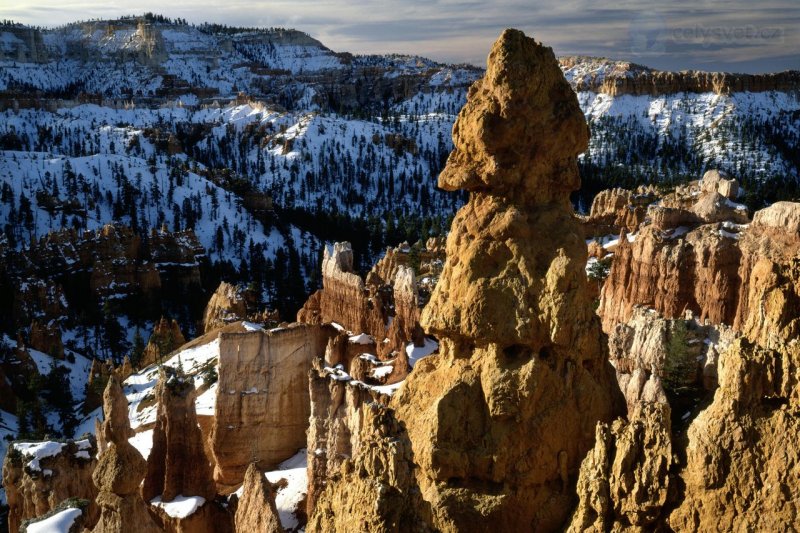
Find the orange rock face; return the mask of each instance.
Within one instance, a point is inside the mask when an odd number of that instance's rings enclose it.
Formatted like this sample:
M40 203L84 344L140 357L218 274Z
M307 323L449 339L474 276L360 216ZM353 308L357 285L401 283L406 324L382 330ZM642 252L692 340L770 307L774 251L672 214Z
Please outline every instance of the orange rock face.
M688 309L704 320L717 324L728 324L754 341L767 345L772 337L789 340L800 335L800 322L797 317L800 310L800 274L797 269L797 255L800 250L800 233L792 224L800 215L800 204L780 202L755 214L753 222L748 227L719 223L701 225L694 230L677 228L665 229L654 224L643 227L632 244L623 239L617 250L612 269L603 289L598 313L602 316L604 329L608 331L618 323L628 321L635 305L648 305L666 317L676 317Z
M581 459L594 442L596 422L610 419L615 411L614 381L598 319L593 313L584 270L587 256L583 233L569 206L569 193L579 186L575 156L586 148L588 132L573 92L563 77L551 50L513 30L506 30L489 55L486 76L471 88L468 100L453 129L456 148L438 182L445 189L463 188L472 191L468 204L457 213L447 243L447 257L442 276L422 314L422 326L440 339L440 355L421 361L391 402L406 427L413 447L417 483L431 508L433 527L447 531L468 530L482 524L509 530L556 530L564 526L572 505L572 496L564 489L576 475Z

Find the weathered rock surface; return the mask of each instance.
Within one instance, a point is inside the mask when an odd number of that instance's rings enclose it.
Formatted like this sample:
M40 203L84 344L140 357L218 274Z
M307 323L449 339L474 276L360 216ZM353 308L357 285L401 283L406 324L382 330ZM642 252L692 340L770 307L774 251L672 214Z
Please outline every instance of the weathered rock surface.
M598 312L602 317L604 329L609 332L615 324L629 320L635 305L651 306L666 317L676 317L689 309L703 321L729 325L752 340L766 345L776 340L789 340L800 334L800 272L797 265L800 248L800 232L793 223L800 217L800 204L780 202L755 214L753 223L748 226L727 223L704 224L694 228L667 227L654 223L642 227L633 243L623 239L617 249L611 272L603 288Z
M273 468L305 446L310 408L307 383L312 357L323 354L329 333L319 326L296 324L278 330L220 334L219 376L215 411L216 415L210 438L215 463L214 478L219 485L233 489L242 483L248 465L255 462L262 471Z
M577 491L580 501L567 532L652 531L662 514L670 486L669 470L672 460L672 451L670 431L670 409L662 390L655 401L640 401L629 415L629 420L618 419L611 424L597 424L595 445L583 461L577 484ZM652 389L661 390L654 376Z
M203 328L206 333L236 321L245 320L261 323L267 322L277 325L279 318L277 311L270 312L256 310L256 297L252 292L241 286L235 286L222 281L210 299L204 311Z
M789 531L796 528L800 507L797 497L800 492L800 452L796 440L800 432L800 387L800 345L795 341L774 350L765 349L740 339L721 355L719 363L719 385L712 403L694 419L688 430L687 464L680 474L685 484L682 501L668 519L672 530L729 531L757 530L762 531Z
M271 485L264 475L255 465L251 463L245 474L242 495L238 502L235 518L235 531L244 533L248 532L253 533L283 533L284 529L281 524L275 502L275 494Z
M247 307L242 292L240 288L223 281L211 297L205 309L203 320L204 330L206 333L212 330L238 320L244 320L247 316Z
M312 405L311 424L308 434L308 471L309 479L307 504L309 519L306 530L314 532L339 531L430 531L428 505L421 499L414 472L412 447L407 435L387 404L387 398L377 391L349 381L336 380L312 371L310 382L310 392Z
M636 404L642 399L647 382L653 375L669 378L665 365L671 359L678 357L696 364L694 371L673 378L672 382L687 386L701 386L706 390L713 391L717 385L717 364L719 353L735 340L736 334L730 327L701 324L691 316L668 319L660 316L654 310L636 306L629 322L617 324L609 334L609 358L616 370L618 383L628 405L628 412L632 413Z
M93 471L97 463L95 456L97 452L96 444L92 438L62 443L44 441L32 443L14 443L10 445L3 466L3 483L9 508L8 515L9 531L18 531L23 521L41 516L55 509L64 500L70 498L81 498L89 501L84 523L88 527L93 526L98 517L98 508L94 502L97 492L91 480ZM55 453L38 458L37 453L32 447L50 447Z
M592 203L589 215L580 218L583 225L586 238L599 237L609 235L618 235L623 230L628 233L635 232L647 215L647 206L657 198L657 192L651 187L642 186L636 192L620 188L605 190L597 194Z
M198 425L195 410L196 393L192 379L185 376L167 367L161 367L159 371L159 380L156 389L156 401L158 405L157 417L153 435L153 445L147 461L147 471L141 491L143 497L147 502L160 495L163 502L172 501L177 495L190 496L200 496L207 500L211 500L216 496L216 492L208 460L205 456L201 431Z
M406 358L405 350L408 343L412 342L418 346L424 345L424 332L419 325L420 309L427 300L430 286L436 283L439 270L441 252L429 250L420 243L412 247L404 243L396 249L389 248L368 274L365 281L353 271L353 253L350 243L344 242L325 249L323 260L323 289L312 295L298 314L298 321L311 324L335 323L355 335L367 334L376 342L372 352L383 360ZM410 266L412 253L417 255L420 270L425 274L426 285L421 289L417 282L417 272Z
M440 339L440 356L422 361L392 401L413 443L416 476L424 499L431 504L434 527L450 532L489 525L510 530L556 530L563 527L574 499L565 488L577 472L580 461L593 444L596 422L611 419L615 411L612 389L614 381L597 317L593 314L584 271L587 255L583 234L569 204L569 192L580 186L575 157L586 147L588 131L574 95L564 79L551 50L513 30L506 30L492 48L485 77L474 85L453 129L455 148L438 182L445 189L463 188L472 191L468 204L457 213L447 243L447 258L441 278L422 316L422 326Z
M100 490L96 501L100 508L100 518L93 530L96 533L155 533L162 530L152 521L146 505L139 493L139 487L147 469L146 463L142 456L127 440L134 434L129 425L127 400L115 376L111 376L103 396L105 420L101 429L108 448L100 456L92 477L94 484Z

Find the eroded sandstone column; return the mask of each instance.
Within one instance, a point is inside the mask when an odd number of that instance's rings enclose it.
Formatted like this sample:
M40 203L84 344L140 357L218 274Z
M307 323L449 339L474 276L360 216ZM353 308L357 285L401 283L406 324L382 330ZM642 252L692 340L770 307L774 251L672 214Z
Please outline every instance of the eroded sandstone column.
M139 493L139 487L146 471L146 462L139 452L127 440L134 434L129 425L127 400L116 377L112 375L103 395L105 419L102 428L103 435L108 447L100 456L92 478L99 491L97 502L101 509L100 518L93 531L97 533L155 533L161 531L152 520Z
M570 205L569 194L580 186L576 156L587 148L588 129L573 91L564 78L552 51L516 30L505 30L491 50L485 77L474 84L452 131L455 147L438 182L445 190L470 190L469 202L456 214L447 243L447 260L440 280L421 318L422 326L441 340L439 356L422 359L392 402L412 442L418 484L432 511L433 526L444 531L469 531L489 527L505 531L547 531L562 528L574 504L574 483L581 460L594 443L596 422L610 419L615 411L613 374L606 359L606 342L590 301L585 272L587 252L582 232Z

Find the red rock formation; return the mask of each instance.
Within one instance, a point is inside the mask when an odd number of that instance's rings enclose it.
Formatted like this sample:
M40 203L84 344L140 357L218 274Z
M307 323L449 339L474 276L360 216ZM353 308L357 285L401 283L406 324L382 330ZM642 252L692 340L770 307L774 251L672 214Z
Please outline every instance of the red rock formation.
M579 185L576 157L585 147L589 135L574 93L562 76L552 52L517 31L507 30L493 47L486 76L471 88L467 103L452 130L456 147L439 179L440 188L471 190L470 201L457 215L447 241L447 262L421 319L422 326L441 340L439 355L420 360L389 403L396 416L379 401L359 403L354 397L364 388L336 369L325 370L332 378L320 382L312 375L312 425L309 435L309 531L330 530L355 522L368 529L429 528L445 531L482 529L489 526L504 530L556 530L565 524L573 498L564 488L593 442L596 421L610 419L614 411L611 389L613 373L606 360L605 343L586 288L586 249L582 231L571 211L568 194ZM336 409L335 421L317 420L332 409Z
M647 215L647 206L657 199L656 191L652 188L641 187L635 192L619 188L602 191L595 196L588 216L580 218L583 225L586 238L599 237L609 235L619 235L620 231L635 232Z
M635 305L649 305L666 317L676 317L688 309L704 320L717 324L728 324L754 341L768 344L771 337L790 339L800 334L800 323L797 318L800 307L800 276L793 265L800 247L799 233L792 221L800 217L800 204L782 202L755 214L753 223L748 227L719 223L702 225L690 231L673 228L666 231L663 224L644 226L633 244L623 239L617 250L611 272L604 286L598 312L602 316L604 329L609 332L616 324L630 319Z
M41 516L55 509L64 500L70 498L87 499L90 503L86 513L85 526L92 527L98 518L98 509L94 502L97 492L91 481L93 471L97 463L96 459L97 447L93 439L84 439L77 441L68 441L64 443L44 441L40 442L17 442L10 445L3 466L3 482L9 507L8 516L9 531L18 531L23 521Z
M420 345L424 344L424 333L419 324L421 301L414 270L407 266L411 261L412 248L407 245L388 250L368 274L366 283L352 271L352 249L350 243L336 243L333 247L327 248L323 260L323 289L312 295L298 314L298 321L312 324L335 323L354 334L366 333L376 341L375 353L382 359L405 358L405 346L410 342ZM415 249L426 271L430 272L437 257L436 253Z
M328 333L318 326L295 325L268 332L262 330L243 333L221 333L219 337L220 349L215 419L210 439L215 462L214 479L220 486L232 489L241 484L248 465L255 462L262 470L272 468L295 453L305 445L310 409L306 382L312 358L324 353Z
M346 329L355 333L368 332L368 316L369 312L368 295L364 282L353 270L353 255L352 248L349 243L337 243L332 247L326 247L324 252L322 268L323 288L320 298L320 315L323 322L328 323L338 321Z
M426 505L421 499L413 472L413 453L408 437L387 405L387 398L376 390L348 381L331 379L318 371L311 374L310 389L312 410L310 427L308 433L308 485L307 508L309 519L306 530L311 532L336 531L348 531L355 527L364 531L428 531L424 518Z

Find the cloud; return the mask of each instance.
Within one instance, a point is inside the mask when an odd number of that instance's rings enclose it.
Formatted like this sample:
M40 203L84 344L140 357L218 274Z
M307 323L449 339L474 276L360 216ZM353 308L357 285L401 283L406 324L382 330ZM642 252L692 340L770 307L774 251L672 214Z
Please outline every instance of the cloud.
M490 45L504 27L516 26L553 47L558 54L600 55L641 62L662 69L700 68L718 70L760 71L800 67L800 0L671 0L620 0L606 4L588 0L496 0L492 2L467 0L366 0L356 3L339 0L236 0L222 4L216 0L173 0L167 5L155 0L141 0L133 10L128 3L100 0L41 2L34 0L5 0L0 7L0 17L35 25L54 26L82 19L105 18L151 11L197 23L214 22L242 26L289 26L308 32L334 50L361 53L414 53L442 61L483 63Z

